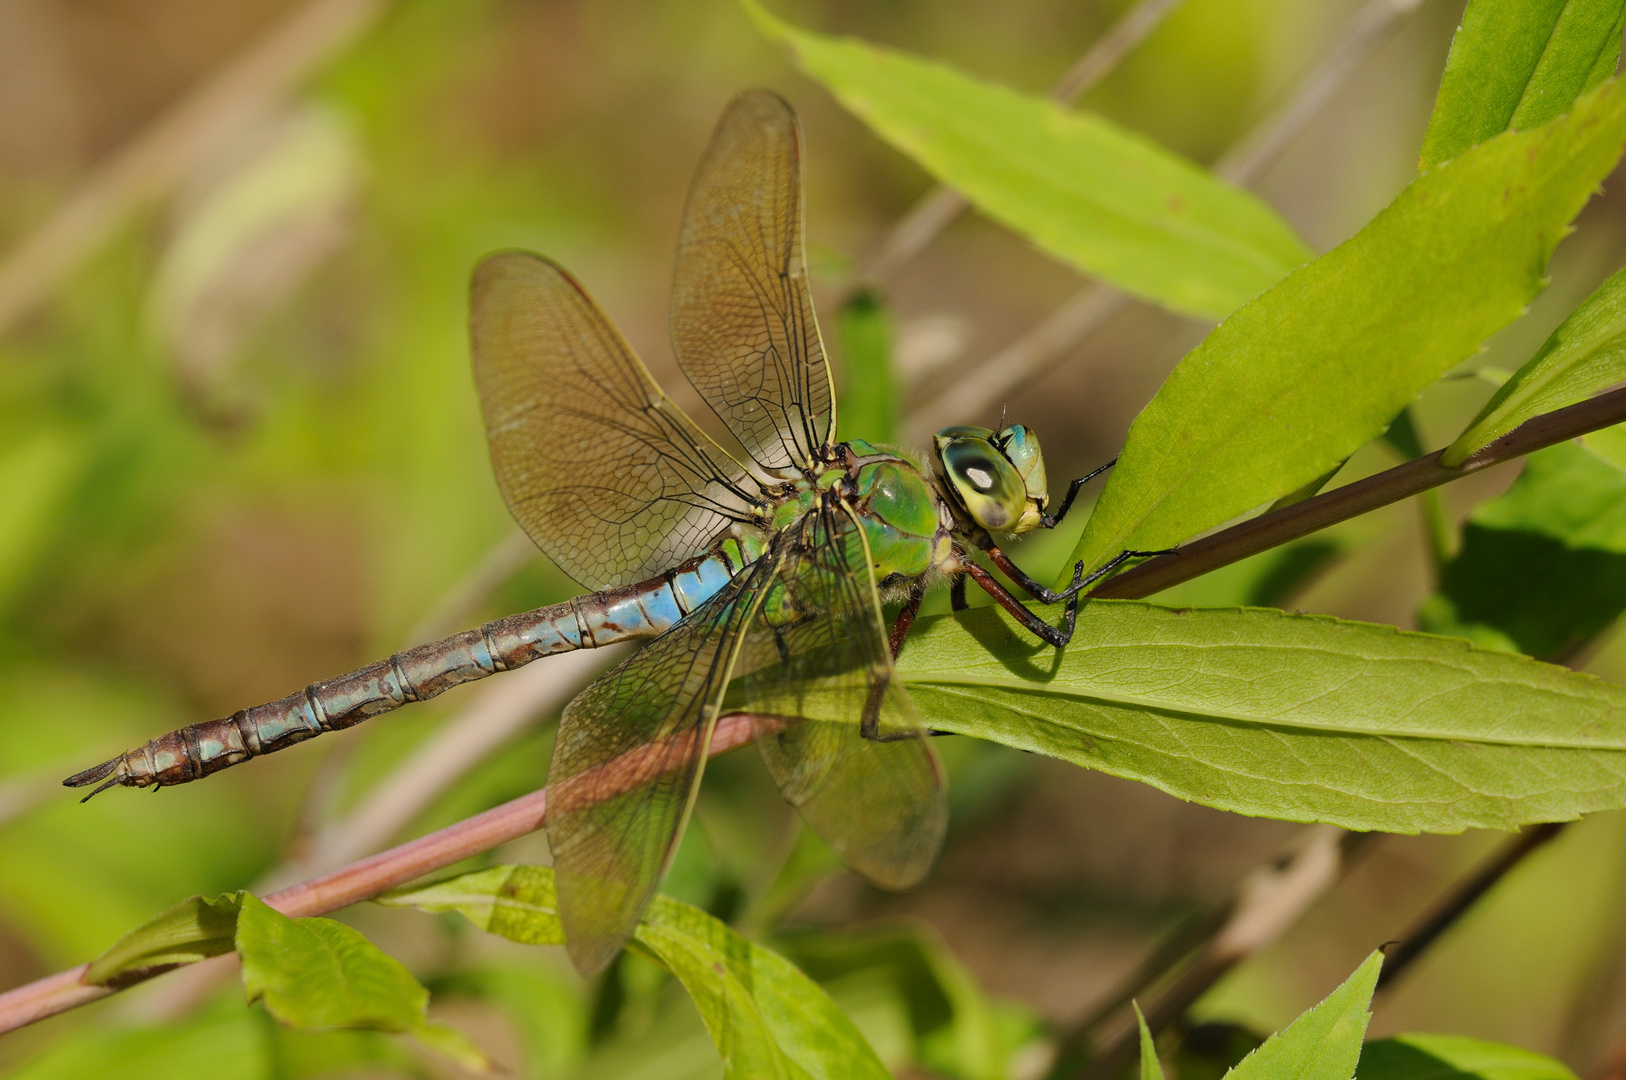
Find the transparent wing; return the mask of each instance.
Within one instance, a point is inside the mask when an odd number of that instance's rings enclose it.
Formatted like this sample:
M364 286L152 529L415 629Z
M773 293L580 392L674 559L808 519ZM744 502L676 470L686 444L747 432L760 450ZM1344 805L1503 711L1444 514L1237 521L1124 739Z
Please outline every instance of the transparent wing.
M841 508L823 508L803 518L801 542L781 566L748 630L728 708L751 712L756 718L758 748L786 798L849 866L886 888L906 888L925 876L940 849L948 817L942 769L903 687L895 681L863 532ZM860 732L866 717L882 740L863 738ZM803 718L787 725L782 718Z
M772 93L757 91L739 95L721 117L689 193L677 254L671 309L671 332L676 356L692 382L757 463L770 471L811 464L817 450L834 438L834 395L807 284L803 250L800 134L790 106Z
M676 626L590 685L566 709L561 720L550 769L547 832L553 857L567 947L577 968L588 975L604 967L626 942L655 891L674 852L697 790L719 705L759 592L754 584L772 576L777 556L770 553Z
M591 590L640 581L707 549L729 522L749 519L755 488L739 465L712 443L660 389L624 340L578 283L553 262L525 252L495 254L477 266L472 284L471 327L473 365L497 483L516 521L563 570Z

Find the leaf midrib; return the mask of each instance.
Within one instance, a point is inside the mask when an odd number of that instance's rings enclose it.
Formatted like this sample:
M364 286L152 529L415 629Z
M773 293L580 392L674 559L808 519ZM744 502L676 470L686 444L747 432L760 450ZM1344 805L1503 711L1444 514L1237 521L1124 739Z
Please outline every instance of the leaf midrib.
M1000 704L965 693L963 687L983 687L1042 697L1060 697L1086 704L1093 703L1191 719L1260 729L1319 735L1440 742L1472 743L1478 745L1602 751L1626 751L1626 740L1611 742L1534 736L1526 737L1490 737L1455 731L1445 732L1406 728L1379 729L1334 723L1304 723L1278 717L1267 717L1234 709L1197 709L1149 696L1048 688L1052 685L1014 677L968 676L915 676L899 671L900 680L911 687L931 687L1003 708ZM1035 717L1075 731L1080 730L1034 712Z

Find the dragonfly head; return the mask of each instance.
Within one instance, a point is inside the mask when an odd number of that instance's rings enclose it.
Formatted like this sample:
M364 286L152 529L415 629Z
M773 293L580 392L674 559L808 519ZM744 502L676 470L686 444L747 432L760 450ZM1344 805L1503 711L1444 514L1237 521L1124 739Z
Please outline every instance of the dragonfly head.
M1035 434L1025 426L1015 425L999 431L975 426L955 426L940 430L934 438L934 463L954 503L981 528L994 533L1020 535L1038 527L1049 499L1044 462Z

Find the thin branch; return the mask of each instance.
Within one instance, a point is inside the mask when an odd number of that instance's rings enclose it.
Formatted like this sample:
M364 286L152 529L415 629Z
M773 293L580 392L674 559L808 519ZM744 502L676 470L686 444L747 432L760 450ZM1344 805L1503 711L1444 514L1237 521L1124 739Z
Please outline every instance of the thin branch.
M1239 524L1181 546L1179 554L1152 559L1111 579L1091 594L1098 597L1143 598L1239 560L1473 473L1626 420L1626 387L1532 419L1471 456L1458 469L1439 465L1440 451Z
M1129 303L1131 298L1111 286L1093 282L1085 286L1035 328L965 374L947 383L947 388L915 410L915 421L907 426L910 439L923 443L940 422L969 422L1044 370L1049 362L1096 331ZM1423 0L1371 0L1352 19L1331 52L1307 76L1288 103L1246 134L1216 162L1214 171L1225 180L1242 185L1253 181L1305 128L1316 114L1419 5Z
M320 915L372 898L388 890L535 831L545 824L548 790L544 788L404 844L264 897L266 904L293 918ZM0 1034L111 995L116 990L82 982L88 964L44 978L0 995ZM648 777L647 760L656 749L645 745L601 767L595 775L596 790L607 798ZM708 751L710 757L738 748L754 739L754 724L783 724L787 719L733 714L719 718ZM118 990L150 978L138 974Z
M46 299L82 260L94 253L133 210L162 196L224 140L244 128L296 88L315 69L357 37L380 13L383 0L314 0L245 53L205 81L93 172L43 226L26 238L0 262L0 334Z
M1529 855L1559 835L1569 823L1557 822L1532 826L1513 836L1463 878L1456 882L1435 900L1411 925L1394 948L1387 950L1377 985L1379 991L1386 989L1478 901Z
M400 833L456 781L540 718L560 711L581 686L626 652L623 646L614 645L557 656L549 665L532 664L484 687L472 704L440 726L434 734L372 789L366 800L341 820L315 831L313 836L295 848L298 853L262 877L250 890L258 895L331 870L376 851ZM130 1007L148 1022L183 1016L204 1002L235 971L232 957L191 966Z
M1284 864L1259 868L1245 878L1234 899L1202 916L1198 925L1214 928L1195 944L1188 934L1179 949L1164 943L1109 997L1109 1004L1096 1010L1064 1037L1059 1057L1063 1064L1080 1056L1091 1044L1096 1028L1175 969L1202 945L1202 952L1146 1011L1148 1026L1156 1033L1174 1022L1230 969L1277 938L1321 895L1349 870L1355 855L1380 834L1343 833L1329 826L1314 827L1299 854ZM1438 896L1387 954L1377 989L1389 988L1404 971L1515 867L1565 829L1567 823L1546 823L1526 828ZM1131 1062L1139 1042L1136 1027L1126 1018L1077 1076L1082 1080L1109 1080ZM1329 868L1328 846L1336 841L1342 857ZM1623 1053L1621 1074L1626 1074L1626 1057Z
M851 282L837 297L838 306L862 288L878 285L892 277L970 207L965 198L948 186L938 185L928 192L896 223L855 273ZM1049 98L1064 103L1071 103L1101 81L1129 51L1146 39L1183 0L1142 0L1129 10L1068 69L1048 91Z
M1290 100L1221 155L1213 165L1214 173L1234 183L1245 184L1258 177L1309 125L1316 115L1421 5L1424 0L1371 0L1343 26L1336 46L1308 76Z

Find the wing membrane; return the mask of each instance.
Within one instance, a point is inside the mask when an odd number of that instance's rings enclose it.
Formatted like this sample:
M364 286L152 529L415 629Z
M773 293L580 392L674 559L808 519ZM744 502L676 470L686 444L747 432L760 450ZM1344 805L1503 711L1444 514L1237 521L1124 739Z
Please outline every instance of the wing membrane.
M553 262L528 253L512 252L491 256L477 267L472 284L471 333L474 371L498 485L517 523L565 572L592 590L640 581L707 549L729 522L750 518L755 485L660 389L627 344L578 283Z
M766 597L764 613L751 623L739 665L741 676L728 704L760 716L756 744L783 794L848 865L881 886L904 889L925 877L941 846L947 818L943 773L904 688L895 681L863 532L841 508L822 508L803 519L803 545L782 563L777 575L783 592ZM866 715L884 741L863 738L859 732ZM775 628L770 619L788 608L796 618ZM806 717L787 727L773 722L772 716Z
M772 575L777 556L770 553L679 624L589 686L563 712L550 770L547 826L568 949L578 969L589 974L605 966L626 942L655 891L674 852L697 791L718 708L759 593L754 584Z
M676 261L671 310L671 332L676 356L692 382L757 463L769 471L808 465L833 436L835 425L833 390L806 280L803 244L800 135L793 111L776 95L761 91L742 94L725 110L702 160L688 198Z

